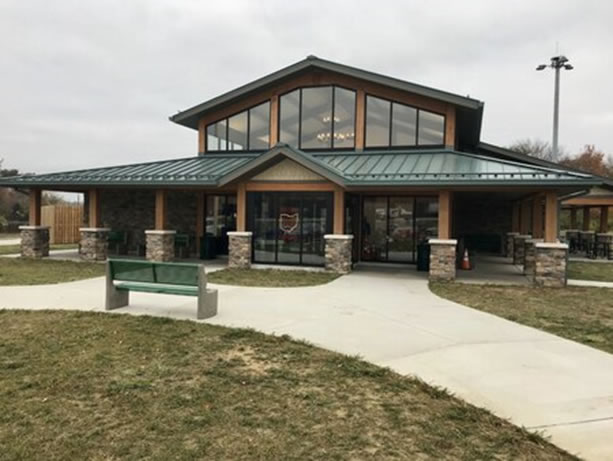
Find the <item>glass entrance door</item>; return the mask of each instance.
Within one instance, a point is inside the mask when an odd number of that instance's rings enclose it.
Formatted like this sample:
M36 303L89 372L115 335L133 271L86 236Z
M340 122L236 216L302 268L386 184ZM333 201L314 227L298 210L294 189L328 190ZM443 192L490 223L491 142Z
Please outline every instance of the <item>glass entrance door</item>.
M394 196L363 196L362 209L361 242L361 261L395 262L400 263L413 263L416 259L416 245L421 241L437 235L438 211L438 202L436 198L426 197Z
M266 192L250 192L248 196L248 224L253 233L253 260L257 263L267 263L303 265L325 265L325 248L324 235L332 232L332 194L327 192L317 193L298 192L288 193Z

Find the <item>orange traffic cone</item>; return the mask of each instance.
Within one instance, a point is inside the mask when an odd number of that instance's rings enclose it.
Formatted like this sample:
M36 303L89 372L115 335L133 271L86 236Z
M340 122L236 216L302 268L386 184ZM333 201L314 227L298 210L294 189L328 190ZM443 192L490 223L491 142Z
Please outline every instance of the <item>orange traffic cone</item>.
M461 269L464 270L471 270L471 266L467 249L465 249L463 257L461 264Z

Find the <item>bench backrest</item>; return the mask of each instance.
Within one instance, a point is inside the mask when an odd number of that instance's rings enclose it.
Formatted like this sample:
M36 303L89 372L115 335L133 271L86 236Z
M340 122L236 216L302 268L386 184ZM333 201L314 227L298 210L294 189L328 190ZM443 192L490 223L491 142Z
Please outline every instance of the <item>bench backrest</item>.
M199 265L194 264L176 263L168 263L144 261L124 260L108 260L112 280L179 285L192 286L198 286L198 273Z

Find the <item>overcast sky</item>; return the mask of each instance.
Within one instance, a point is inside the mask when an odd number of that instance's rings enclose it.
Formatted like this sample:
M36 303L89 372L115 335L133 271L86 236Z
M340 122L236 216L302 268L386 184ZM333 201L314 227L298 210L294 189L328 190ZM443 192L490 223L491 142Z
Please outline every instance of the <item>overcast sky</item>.
M472 97L485 101L482 140L505 146L522 137L551 139L553 88L553 71L535 72L535 65L547 62L558 51L568 56L576 69L562 75L560 142L572 154L588 142L613 154L613 33L609 23L613 17L613 2L605 1L386 1L240 1L118 0L98 1L0 0L0 154L5 166L39 173L194 155L197 151L197 132L168 122L168 116L304 58L309 54Z

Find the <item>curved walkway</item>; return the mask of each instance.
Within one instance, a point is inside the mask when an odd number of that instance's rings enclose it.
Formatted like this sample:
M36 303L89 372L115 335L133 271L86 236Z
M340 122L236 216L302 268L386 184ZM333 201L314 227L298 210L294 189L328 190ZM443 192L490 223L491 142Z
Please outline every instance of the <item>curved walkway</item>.
M286 334L344 354L359 355L369 361L447 388L460 397L476 405L485 407L519 425L541 430L552 436L553 442L588 459L613 459L613 444L610 439L613 432L613 355L478 311L437 297L429 291L426 280L412 272L377 270L356 271L327 285L303 288L256 288L219 286L219 315L208 322L227 326L250 327L267 333ZM104 279L98 278L58 285L25 287L0 287L0 307L27 309L72 309L102 311L104 295ZM195 299L168 295L132 293L130 306L113 312L195 319Z

